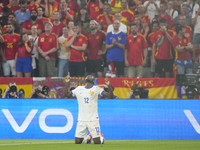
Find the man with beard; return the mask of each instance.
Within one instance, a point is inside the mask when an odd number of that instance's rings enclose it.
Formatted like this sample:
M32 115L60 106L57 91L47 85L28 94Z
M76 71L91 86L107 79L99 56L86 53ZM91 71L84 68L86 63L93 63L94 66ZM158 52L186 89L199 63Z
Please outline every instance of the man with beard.
M53 24L50 22L45 22L44 25L45 33L41 34L38 39L38 43L37 47L39 54L39 68L40 76L43 77L51 77L55 76L55 67L56 57L56 53L58 49L59 48L57 35L54 33L52 33Z
M43 23L47 21L51 21L49 20L51 19L43 17L44 13L43 8L41 6L37 8L37 14L38 12L37 19L38 20L39 20Z
M37 19L37 10L33 9L30 13L31 13L31 20L29 20L25 21L22 28L22 32L26 33L30 35L31 33L31 28L33 25L37 26L37 35L39 35L43 32L41 31L44 31L44 27L42 22L38 20Z
M93 21L90 21L90 28L91 32L87 34L88 40L88 48L89 52L88 52L86 64L87 72L89 74L95 75L97 72L97 76L99 77L103 77L103 61L102 54L104 54L102 50L102 46L104 41L105 41L105 35L101 32L97 31L97 22L95 20L91 20Z
M1 54L3 58L3 67L4 75L5 77L9 77L10 76L10 72L12 72L12 76L15 77L16 77L16 71L14 67L15 61L15 56L17 51L18 43L20 35L15 33L14 31L15 29L14 30L14 25L10 23L7 27L7 31L8 33L3 35L3 38L0 38L0 42L3 43L4 48L3 49L1 52Z
M125 64L128 68L127 73L128 77L135 78L143 78L144 76L144 66L146 65L147 61L148 49L147 51L148 44L144 36L140 34L138 34L138 27L136 24L132 24L131 27L131 32L132 34L127 37L127 43L125 51Z
M55 20L52 21L53 27L52 32L56 34L58 37L62 36L62 27L67 24L64 24L64 23L60 21L61 17L61 12L57 11L55 11L53 15L53 19Z
M60 10L59 10L61 13L61 20L60 21L66 24L70 21L73 21L74 19L74 14L75 16L73 9L72 11L69 7L68 9L68 5L67 0L61 0L60 3Z
M81 33L81 26L77 21L76 23L75 21L73 31L74 29L74 35L73 35L68 38L68 42L66 43L66 47L69 48L70 48L69 68L70 75L73 77L84 77L85 75L85 52L88 44L88 40L87 37L82 34Z
M89 0L87 4L87 8L89 12L90 16L90 18L96 20L97 16L103 13L103 4L101 0Z
M119 20L115 20L113 23L113 27L114 29L113 31L108 33L106 37L106 41L105 41L107 53L106 57L108 61L108 72L107 70L106 76L114 78L116 77L115 68L117 69L117 74L119 77L123 77L124 73L124 51L126 43L126 34L119 30L120 25L120 21Z
M32 19L30 17L30 11L27 10L27 1L25 0L20 0L20 10L17 10L15 13L17 21L20 25L22 28L23 23L27 20L28 20Z

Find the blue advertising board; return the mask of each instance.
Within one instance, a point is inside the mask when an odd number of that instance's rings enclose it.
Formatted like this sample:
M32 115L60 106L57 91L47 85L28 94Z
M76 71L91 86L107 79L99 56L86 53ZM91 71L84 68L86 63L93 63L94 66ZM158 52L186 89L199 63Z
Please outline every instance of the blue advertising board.
M132 100L122 99L116 100L100 99L98 102L98 108L101 130L106 139L179 139L200 140L200 100ZM74 139L78 114L78 103L76 99L0 99L0 127L1 131L0 138L3 139Z

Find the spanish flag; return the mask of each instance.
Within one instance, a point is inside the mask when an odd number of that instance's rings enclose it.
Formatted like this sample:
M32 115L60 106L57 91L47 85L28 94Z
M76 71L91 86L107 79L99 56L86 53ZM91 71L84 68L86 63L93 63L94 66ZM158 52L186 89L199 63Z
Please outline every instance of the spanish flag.
M114 95L118 96L120 98L129 98L130 94L131 88L134 84L138 84L144 88L148 89L149 91L149 97L152 99L176 99L178 98L177 91L175 87L176 78L139 78L141 79L133 78L110 78L110 84L114 86L115 87L114 91ZM105 78L98 78L98 85L101 84L105 84Z
M53 5L49 4L48 3L49 13L51 17L55 11L58 11L59 5L57 1L55 1Z

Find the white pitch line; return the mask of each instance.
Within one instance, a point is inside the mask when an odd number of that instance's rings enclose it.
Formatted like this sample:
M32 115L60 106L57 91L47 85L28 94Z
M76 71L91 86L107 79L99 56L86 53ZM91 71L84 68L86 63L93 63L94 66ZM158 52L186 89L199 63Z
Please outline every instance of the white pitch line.
M76 143L73 141L67 141L69 142L65 141L67 142L45 142L31 143L18 143L4 144L0 144L0 146L4 146L15 145L25 145L38 144L51 144L64 143Z

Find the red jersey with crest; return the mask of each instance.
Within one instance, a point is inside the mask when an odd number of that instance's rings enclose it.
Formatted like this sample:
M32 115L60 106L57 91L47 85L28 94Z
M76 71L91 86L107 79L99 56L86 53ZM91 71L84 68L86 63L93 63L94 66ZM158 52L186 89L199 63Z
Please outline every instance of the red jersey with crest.
M103 14L103 9L100 9L99 4L99 2L98 1L92 2L89 0L87 4L87 8L89 12L90 16L90 17L92 20L96 20L97 16L100 16L98 15Z
M85 51L79 51L75 49L70 47L70 57L69 61L76 62L85 62ZM88 40L87 37L82 34L80 35L76 38L74 39L73 44L75 46L82 46L84 44L88 44ZM69 42L70 40L73 36L73 35L69 37L68 40Z
M3 35L4 41L4 57L8 60L15 59L15 56L17 51L19 39L20 35L15 33L15 34L11 36L12 35L6 34Z
M62 22L61 21L59 25L55 25L54 22L55 21L52 22L53 26L52 33L55 33L58 37L62 36L62 29L63 25L67 25L65 24Z
M144 59L144 52L143 54L144 49L148 47L148 44L144 36L140 34L139 34L134 38L132 34L128 36L126 40L128 41L126 41L127 45L126 43L126 48L128 51L128 61L130 65L134 65L141 66Z
M31 7L30 3L27 7L27 10L32 11L30 10L36 9L40 6L36 3L34 3Z
M39 29L43 31L44 31L44 26L42 22L38 20L35 20L37 21L33 24L31 20L28 20L24 22L23 25L22 30L24 28L28 30L31 30L32 25L38 26L37 27L38 31Z
M166 13L163 17L160 13L158 16L158 18L165 18L167 20L167 24L171 26L173 25L173 21L172 21L170 16L167 14Z
M129 9L127 10L121 10L120 12L122 15L122 21L124 19L129 21L131 23L133 15L134 15L134 12Z
M66 25L69 21L68 16L67 16L65 11L62 11L61 14L61 22L65 23ZM74 11L73 11L69 9L68 12L70 15L75 16L75 15Z
M192 28L188 26L185 26L184 29L185 29L185 33L189 34L191 38L192 34ZM172 29L175 33L175 31L176 27L175 25Z
M150 25L150 16L145 14L142 16L136 15L132 17L132 24L133 22L135 17L138 16L141 18L143 24L146 23L149 25Z
M21 9L19 4L18 7L9 6L8 9L9 7L9 12L12 13L16 12L16 11Z
M101 21L103 25L108 26L107 22L106 21L105 16L102 14L98 16L96 20L99 21ZM108 18L109 18L112 23L114 22L114 15L109 14ZM107 28L104 28L105 33L107 30Z
M87 56L87 58L93 60L102 59L102 55L98 55L98 51L101 50L102 50L103 41L105 41L105 34L101 32L97 31L98 32L94 35L91 34L91 32L86 35L88 39L88 46L89 52Z
M177 36L175 36L172 40L172 46L174 47L175 53L175 59L179 59L182 60L187 59L191 57L189 51L186 51L181 53L177 51L176 46L180 45L181 46L187 46L188 43L191 43L192 44L191 38L188 36L186 36L181 39Z
M167 38L166 34L164 40L163 44L159 47L156 47L156 53L155 55L157 59L163 59L167 60L172 59L171 44ZM154 36L153 43L157 43L156 42L164 33L160 30L158 31L154 34ZM174 34L175 33L171 30L169 30L167 31L169 35L173 38Z
M59 49L57 48L59 48L57 35L54 33L49 34L51 35L46 36L46 34L44 33L40 35L38 39L38 43L37 43L38 45L37 46L41 48L43 52L46 52L52 49L53 48ZM56 52L54 53L52 53L47 56L51 57L56 58ZM42 56L40 55L39 55L40 57Z
M28 47L32 50L30 51L32 52L28 53L24 44L22 45L24 46L20 47L18 45L18 52L17 50L18 54L18 57L23 57L30 58L32 54L33 46L33 45L31 42L29 45L28 43Z

